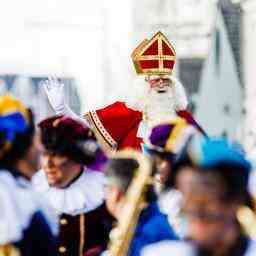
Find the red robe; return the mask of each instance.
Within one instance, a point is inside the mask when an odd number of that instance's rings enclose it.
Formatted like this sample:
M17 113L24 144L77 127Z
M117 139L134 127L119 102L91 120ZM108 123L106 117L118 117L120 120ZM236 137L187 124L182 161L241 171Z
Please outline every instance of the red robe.
M124 102L116 102L106 107L95 111L90 111L84 115L85 117L94 131L100 143L108 150L119 150L127 148L131 148L141 150L141 145L143 142L142 138L137 137L139 126L143 116L141 112L127 107ZM179 116L186 119L189 123L195 125L200 130L204 133L204 132L194 119L192 115L188 111L184 110L185 111L178 111L177 114Z

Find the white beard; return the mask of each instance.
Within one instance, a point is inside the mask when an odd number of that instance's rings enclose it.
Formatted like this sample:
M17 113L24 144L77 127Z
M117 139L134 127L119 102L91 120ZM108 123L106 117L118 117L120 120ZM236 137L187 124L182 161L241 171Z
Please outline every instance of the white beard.
M153 127L160 124L161 123L165 123L177 117L176 111L175 108L175 100L171 88L167 88L169 89L167 91L163 93L159 93L154 90L150 90L144 106L143 112L143 116L145 121L146 127L145 137L147 137L143 139L147 139Z
M130 90L130 94L126 101L126 106L139 111L143 113L144 126L146 130L143 134L144 141L146 141L153 127L161 123L168 122L173 119L177 117L176 110L181 110L186 108L187 104L187 100L185 92L183 87L178 81L174 79L175 84L174 87L168 87L165 93L159 93L154 89L149 89L148 83L143 83L137 84L137 86Z
M167 91L163 93L159 93L153 90L150 91L146 100L143 113L146 119L147 123L151 127L163 122L167 122L176 117L175 105L174 98L168 89Z

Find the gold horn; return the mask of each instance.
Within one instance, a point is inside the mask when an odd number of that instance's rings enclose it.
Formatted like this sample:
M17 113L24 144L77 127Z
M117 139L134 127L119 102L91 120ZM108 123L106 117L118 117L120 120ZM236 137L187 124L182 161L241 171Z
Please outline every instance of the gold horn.
M127 255L134 233L139 217L145 203L145 193L147 185L151 183L152 166L149 158L141 153L130 150L116 152L112 158L112 159L116 159L123 158L133 159L137 161L139 166L133 179L127 190L125 198L125 203L118 218L117 226L111 231L110 238L110 242L108 252L108 256L123 256Z
M21 255L18 249L13 246L10 244L6 245L0 245L0 256L19 256Z
M244 206L240 208L237 213L237 217L238 221L244 230L251 238L255 239L256 237L256 215L254 211L250 208L248 206Z

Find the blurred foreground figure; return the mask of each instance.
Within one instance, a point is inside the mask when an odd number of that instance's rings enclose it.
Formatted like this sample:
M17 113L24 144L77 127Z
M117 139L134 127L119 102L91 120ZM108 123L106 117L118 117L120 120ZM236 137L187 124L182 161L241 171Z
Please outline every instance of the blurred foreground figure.
M68 117L62 116L56 116L42 121L39 125L41 136L41 140L44 148L42 160L42 169L37 173L33 179L34 188L48 201L54 212L59 216L59 232L58 250L61 255L77 256L84 255L98 255L107 247L109 232L112 227L112 217L109 215L104 203L104 174L94 169L100 169L102 164L106 159L98 145L95 137L92 131L83 124L78 121Z
M189 123L183 118L178 117L168 122L159 124L153 128L149 137L149 142L144 145L144 151L148 153L152 157L155 162L157 171L155 175L156 185L159 195L159 203L162 211L168 215L168 220L181 238L185 235L185 227L183 221L181 210L182 200L182 195L178 190L174 188L173 184L170 184L170 177L172 174L172 166L180 151L189 140L196 134L201 137L204 136L197 128Z
M256 243L251 237L255 236L255 216L252 205L252 200L248 192L248 180L251 167L250 163L245 159L244 155L233 146L224 140L212 139L193 146L192 143L187 147L181 155L180 159L174 168L175 175L173 176L175 187L182 192L184 199L184 204L183 209L187 218L188 228L187 239L194 245L196 254L200 256L213 256L217 255L230 256L236 255L243 256L249 256L256 255ZM173 255L170 247L163 255ZM157 249L158 244L154 250L156 256L159 249Z
M161 32L157 32L150 40L146 39L132 52L132 57L137 74L145 76L145 81L135 87L130 89L131 95L127 98L126 102L116 102L104 108L86 113L82 120L88 124L95 133L101 144L107 150L118 150L127 148L131 148L141 150L141 144L146 141L152 127L159 123L168 121L178 116L184 117L191 122L195 122L191 114L186 110L187 104L187 100L184 89L181 83L171 76L174 66L176 58L176 54L174 48L165 36ZM64 98L64 85L58 83L57 79L51 79L45 83L45 89L51 104L57 114L63 114L78 118L66 104Z
M108 209L117 220L117 227L111 233L111 242L107 255L116 256L116 255L123 256L127 255L134 256L139 256L142 248L147 245L156 242L166 240L176 240L177 238L165 215L161 213L157 201L157 197L154 191L151 175L153 170L148 158L139 153L131 151L117 152L108 162L105 169L107 178L106 191L106 201Z
M56 243L49 225L41 208L41 202L33 192L30 187L30 179L38 167L38 160L39 154L36 142L35 129L31 112L18 100L10 96L0 97L0 210L0 255L16 255L28 256L35 255L57 255Z

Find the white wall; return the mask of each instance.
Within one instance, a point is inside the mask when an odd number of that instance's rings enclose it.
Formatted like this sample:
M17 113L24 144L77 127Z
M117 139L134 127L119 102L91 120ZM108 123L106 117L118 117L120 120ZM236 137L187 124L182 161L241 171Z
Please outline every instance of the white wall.
M256 66L256 7L256 3L254 0L250 0L245 2L242 6L243 10L243 43L242 41L243 49L243 55L244 67L243 74L244 72L245 92L245 106L246 112L245 135L245 145L248 152L254 151L256 148L256 72L255 74Z

